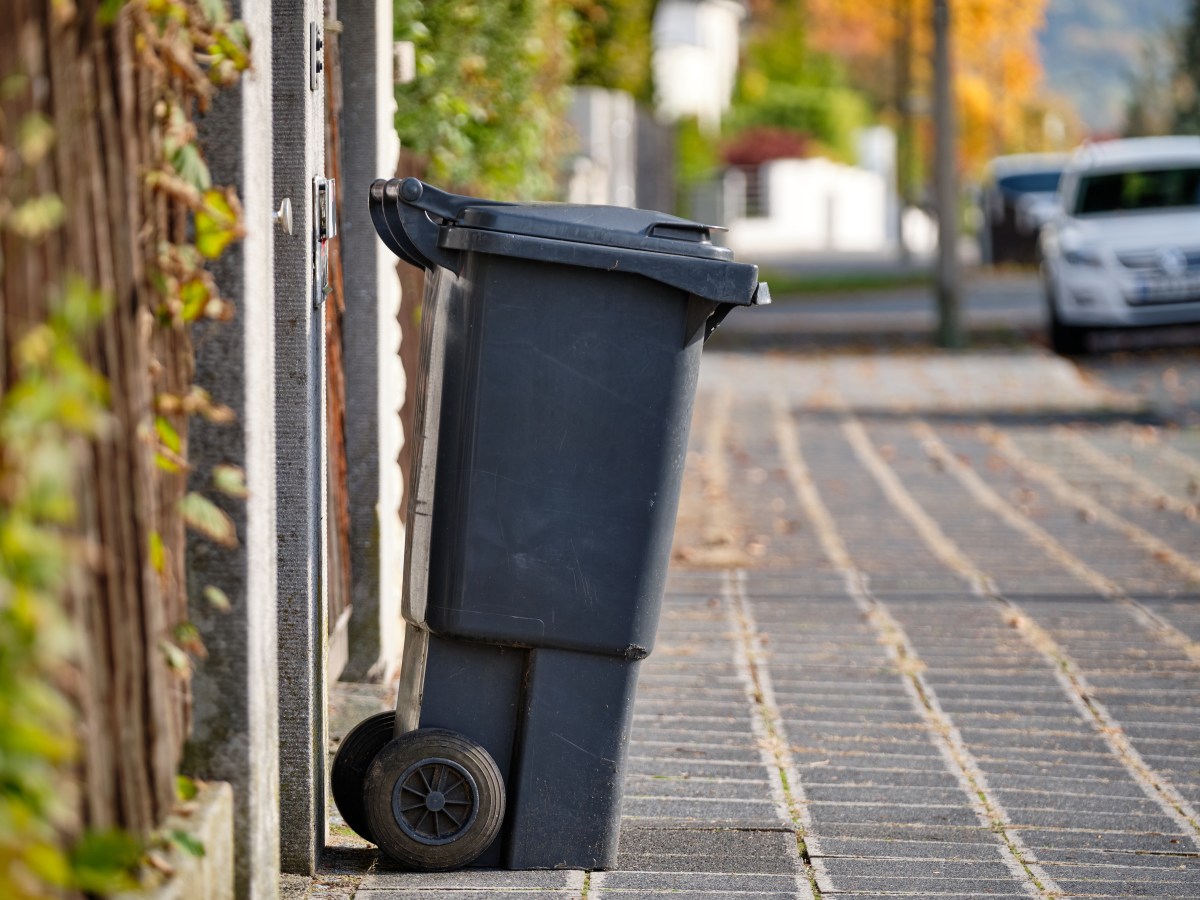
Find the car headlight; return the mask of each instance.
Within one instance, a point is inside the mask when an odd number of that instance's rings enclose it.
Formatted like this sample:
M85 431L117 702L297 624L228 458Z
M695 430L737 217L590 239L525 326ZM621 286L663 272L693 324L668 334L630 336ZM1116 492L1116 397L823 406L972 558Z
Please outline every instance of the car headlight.
M1063 249L1063 259L1067 264L1080 266L1101 266L1103 262L1099 250L1093 247L1084 245Z

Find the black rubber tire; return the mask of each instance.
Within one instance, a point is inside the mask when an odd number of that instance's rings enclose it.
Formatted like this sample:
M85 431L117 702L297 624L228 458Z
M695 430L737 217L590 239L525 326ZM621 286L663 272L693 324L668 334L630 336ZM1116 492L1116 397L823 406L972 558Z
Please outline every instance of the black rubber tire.
M395 723L395 711L385 711L372 716L360 722L341 741L331 767L330 788L336 807L348 826L364 839L374 843L370 830L364 798L364 788L367 772L376 755L394 737Z
M1088 328L1068 325L1060 320L1053 294L1047 288L1046 295L1049 324L1049 339L1052 350L1059 355L1067 357L1085 356L1089 351Z
M391 741L375 756L367 775L364 794L369 824L375 842L389 858L408 868L423 871L444 871L469 865L490 846L500 832L505 810L505 791L502 775L489 753L476 742L451 730L430 728L409 732Z

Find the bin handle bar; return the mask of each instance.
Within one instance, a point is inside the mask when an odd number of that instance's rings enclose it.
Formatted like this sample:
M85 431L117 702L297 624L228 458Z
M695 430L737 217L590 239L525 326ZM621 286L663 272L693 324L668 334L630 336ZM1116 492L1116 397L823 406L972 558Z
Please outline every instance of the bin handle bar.
M370 188L369 207L375 229L385 244L396 256L417 267L428 269L440 266L458 274L461 268L461 254L439 247L438 234L441 225L431 215L447 222L456 220L469 208L513 205L505 202L485 200L448 193L428 185L413 177L402 179L376 180Z
M398 179L376 180L370 188L370 207L374 225L382 240L396 255L415 266L429 270L439 265L458 274L461 269L461 255L455 252L444 250L438 246L439 225L431 219L429 213L424 209L405 202L402 196L402 185L408 182L422 183L410 178L403 182Z
M399 183L399 199L405 203L449 221L457 221L465 210L471 208L515 205L508 202L482 199L449 193L427 184L414 177L407 177Z
M419 268L425 267L404 247L399 236L393 232L392 228L384 209L386 181L381 179L376 181L371 185L368 205L373 224L380 238L387 248L393 252L396 256L409 264Z

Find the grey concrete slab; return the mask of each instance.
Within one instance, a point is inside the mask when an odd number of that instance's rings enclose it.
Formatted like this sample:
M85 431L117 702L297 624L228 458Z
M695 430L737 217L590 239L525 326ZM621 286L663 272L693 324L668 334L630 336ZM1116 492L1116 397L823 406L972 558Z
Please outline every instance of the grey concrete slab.
M1075 849L1126 853L1130 852L1175 854L1194 849L1188 835L1176 833L1170 830L1163 832L1150 832L1113 828L1092 830L1069 828L1052 829L1044 828L1029 828L1020 830L1022 840L1037 851Z
M1168 885L1153 883L1128 881L1120 879L1108 882L1072 880L1066 879L1057 883L1067 894L1088 897L1108 897L1131 898L1139 897L1156 898L1164 900L1195 900L1197 889L1195 883L1180 885Z
M872 877L893 879L898 878L922 879L927 878L978 878L986 880L1020 882L998 857L991 860L971 859L967 860L870 858L824 858L824 869L833 884L841 884L843 879Z
M603 882L605 891L637 890L644 891L663 891L690 890L752 894L778 892L794 892L797 882L796 874L748 874L726 873L715 868L705 872L625 872L619 871L606 873Z
M1076 813L1085 812L1106 814L1115 821L1134 816L1162 816L1161 807L1144 795L1140 797L1116 797L1105 794L1090 795L1079 792L1061 793L1038 791L1001 789L993 791L995 795L1007 809L1035 809L1064 811Z
M915 748L918 752L894 752L890 750L880 752L867 748L839 749L817 746L813 747L794 742L791 747L791 755L800 771L813 771L826 768L852 770L865 770L873 772L894 770L941 774L946 772L946 762L936 751L932 744L920 745Z
M770 775L766 767L760 764L749 764L738 762L714 762L698 760L684 760L637 755L631 755L627 762L627 777L660 777L729 778L751 780L766 780Z
M856 858L870 860L917 858L927 860L976 860L991 862L1001 859L1001 846L997 843L956 842L927 840L907 840L901 837L885 840L866 838L841 838L822 835L820 839L820 852L812 854L814 858Z
M979 823L974 811L965 807L965 801L963 806L946 805L834 803L809 803L810 812L817 824L817 831L822 831L826 823L848 823L866 824L883 823L937 825L956 825L967 827Z
M804 790L811 804L819 804L824 802L853 804L866 803L888 805L910 805L914 807L934 806L957 807L966 805L967 801L960 786L956 785L944 787L905 787L886 784L871 785L829 785L807 784Z
M487 888L501 890L519 889L526 890L564 890L582 882L582 873L568 870L550 871L524 871L518 872L499 870L469 869L453 872L418 873L392 867L385 862L381 862L378 868L364 879L360 886L364 891L389 890L466 890Z
M893 767L872 769L863 767L849 767L838 765L827 765L805 769L806 794L815 800L823 788L849 787L899 789L929 788L956 791L961 795L961 786L953 774L946 772L906 769Z
M622 831L617 870L658 872L669 871L691 872L715 870L732 873L794 874L799 868L795 835L790 831L644 828L626 827Z
M1149 815L1137 814L1113 815L1106 812L1015 808L1009 811L1015 822L1024 827L1063 829L1067 828L1094 829L1098 831L1120 828L1141 831L1170 831L1175 827L1174 822L1159 811Z
M1102 797L1120 797L1138 799L1146 797L1144 789L1131 778L1106 778L1095 775L1088 777L1061 777L1050 774L1023 774L1017 775L988 773L988 784L996 790L1029 791L1047 793L1087 794ZM1116 775L1124 774L1114 770Z
M745 746L692 743L671 738L672 736L655 733L653 736L631 741L629 753L644 756L667 759L676 758L680 760L721 761L742 764L751 764L761 761L761 752L757 747Z
M731 825L742 827L771 827L781 823L781 816L776 810L774 802L768 799L703 801L694 799L681 799L654 797L627 796L622 806L623 818L627 821L637 821L643 824L695 823L706 826Z
M600 900L611 898L615 900L663 900L664 896L669 896L670 900L717 900L721 898L741 900L747 896L747 892L679 890L668 890L650 891L624 888L612 889L603 886L588 896L590 900L594 896ZM768 892L754 891L748 895L764 900L796 900L798 895L796 891ZM799 894L803 897L812 894Z
M1082 863L1055 863L1047 865L1047 872L1057 879L1091 882L1136 884L1141 883L1168 885L1186 885L1196 888L1200 887L1200 860L1188 860L1178 860L1168 865L1147 867L1108 862L1102 864L1094 862Z
M817 879L823 894L855 894L859 893L913 895L923 897L941 897L947 894L956 894L974 897L1012 894L1019 882L1011 876L1000 878L964 878L929 876L913 877L858 876L840 876L834 879Z
M755 800L771 802L770 784L765 776L756 780L658 776L644 777L626 776L625 798L668 797L675 799L736 800Z
M954 844L975 843L999 847L999 839L993 832L977 824L967 825L915 822L905 823L874 821L870 822L823 822L815 829L823 839L827 836L851 839L885 840L904 840Z

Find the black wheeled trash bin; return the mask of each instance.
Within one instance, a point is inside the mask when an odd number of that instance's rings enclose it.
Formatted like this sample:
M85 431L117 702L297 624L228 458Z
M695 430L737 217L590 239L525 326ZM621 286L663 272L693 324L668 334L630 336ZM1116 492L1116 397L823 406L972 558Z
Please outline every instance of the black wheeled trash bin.
M624 766L639 662L652 648L668 566L702 344L731 308L770 302L754 266L733 262L731 252L710 242L708 226L653 212L602 206L499 203L447 194L412 178L372 184L369 205L379 236L398 257L427 271L408 506L403 611L407 626L397 710L367 719L345 737L333 762L332 791L345 822L400 863L418 869L447 869L473 864L515 869L610 868L615 864Z

